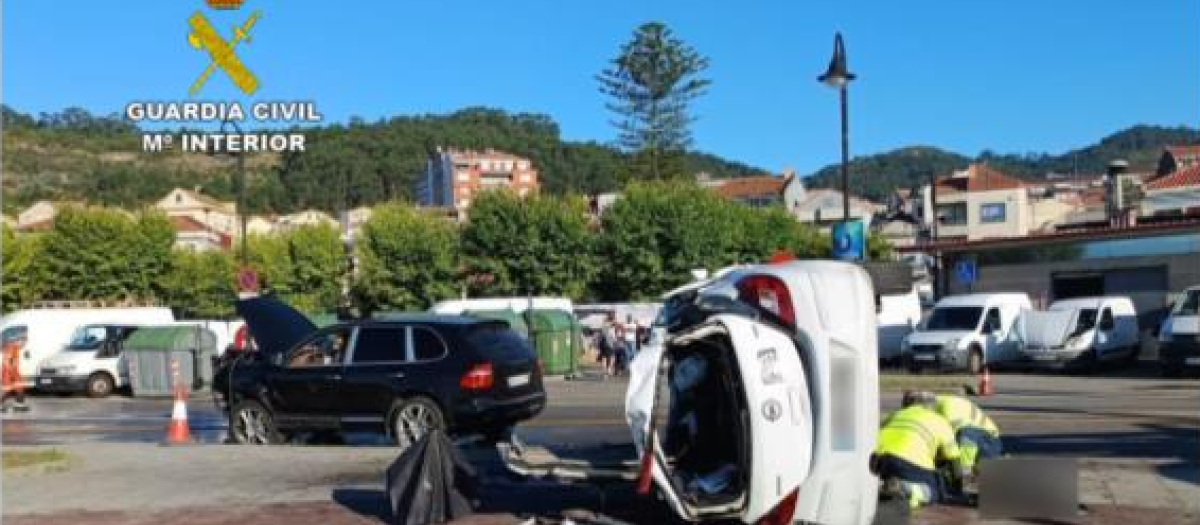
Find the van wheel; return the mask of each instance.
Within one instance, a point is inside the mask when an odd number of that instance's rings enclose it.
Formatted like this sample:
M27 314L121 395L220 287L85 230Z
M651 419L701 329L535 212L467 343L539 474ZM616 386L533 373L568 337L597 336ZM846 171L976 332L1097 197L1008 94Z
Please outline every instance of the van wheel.
M283 435L279 432L269 409L255 401L244 401L237 404L230 413L230 423L229 428L232 439L238 444L268 445L282 443L284 439Z
M414 444L431 431L445 428L445 421L440 407L430 399L423 397L411 397L397 402L391 412L390 423L390 431L397 446L405 450Z
M106 397L114 391L114 380L109 374L102 372L97 372L88 377L85 388L87 396L93 398L101 398Z
M984 366L984 358L982 349L979 347L974 345L970 347L968 357L968 371L972 374L978 374L982 373Z

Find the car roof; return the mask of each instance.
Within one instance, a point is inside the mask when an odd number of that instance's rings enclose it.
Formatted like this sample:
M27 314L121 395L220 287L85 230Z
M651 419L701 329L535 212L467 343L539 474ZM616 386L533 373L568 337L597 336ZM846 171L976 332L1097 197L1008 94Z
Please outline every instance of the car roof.
M456 325L466 325L497 321L465 315L447 314L439 314L423 312L406 312L402 313L392 313L382 314L371 318L354 321L347 324L375 324L398 323L414 323Z
M1123 296L1094 296L1092 297L1080 297L1055 301L1051 305L1051 307L1057 306L1076 307L1097 307L1106 303L1112 304L1119 303L1131 304L1131 300L1127 297Z
M1024 303L1028 303L1029 299L1027 295L1020 293L1004 292L1002 293L983 293L967 294L948 296L941 299L936 306L980 306L1000 302L1008 302L1015 301Z

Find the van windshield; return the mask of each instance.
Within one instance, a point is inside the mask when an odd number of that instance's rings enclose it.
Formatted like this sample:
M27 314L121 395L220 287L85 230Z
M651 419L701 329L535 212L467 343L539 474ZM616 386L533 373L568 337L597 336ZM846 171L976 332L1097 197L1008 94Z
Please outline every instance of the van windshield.
M1076 327L1074 333L1081 334L1095 328L1097 317L1097 309L1093 308L1085 308L1080 310L1077 319Z
M925 330L931 331L946 330L961 330L972 331L976 329L983 311L983 307L935 307L926 323Z
M1200 290L1191 290L1186 293L1184 298L1178 303L1173 313L1176 315L1183 315L1188 316L1193 315L1197 315L1200 310Z
M103 326L90 325L78 328L74 333L66 349L72 351L92 351L98 349L107 338L107 329Z

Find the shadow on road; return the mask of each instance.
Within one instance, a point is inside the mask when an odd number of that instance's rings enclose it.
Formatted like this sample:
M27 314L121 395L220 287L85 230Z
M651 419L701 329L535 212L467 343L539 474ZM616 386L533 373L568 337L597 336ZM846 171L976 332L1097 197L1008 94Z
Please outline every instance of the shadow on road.
M1157 465L1155 468L1160 475L1167 478L1188 483L1194 485L1200 485L1200 458L1193 457L1190 461L1186 460L1167 464Z
M1017 454L1063 455L1080 457L1158 459L1178 459L1182 463L1190 463L1194 469L1198 460L1196 451L1200 444L1200 440L1195 427L1187 427L1156 425L1136 425L1140 428L1154 430L1151 434L1144 431L1050 434L1028 435L1008 435L1003 438L1006 452Z
M375 518L385 522L390 519L390 505L386 493L382 490L358 489L334 489L331 495L332 500L343 507L363 517Z

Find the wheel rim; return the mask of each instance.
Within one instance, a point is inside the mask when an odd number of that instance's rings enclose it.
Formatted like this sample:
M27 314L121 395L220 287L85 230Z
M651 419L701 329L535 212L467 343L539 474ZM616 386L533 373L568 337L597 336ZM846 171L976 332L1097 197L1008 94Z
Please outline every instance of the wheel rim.
M241 410L238 415L236 422L237 426L242 442L252 444L270 444L269 417L263 410L253 407L249 407Z
M93 395L101 395L105 394L109 392L108 384L106 380L102 378L96 378L91 381L91 385L90 390Z
M396 432L398 440L401 446L407 448L418 441L437 425L437 419L433 410L422 404L414 404L402 408L396 419Z

